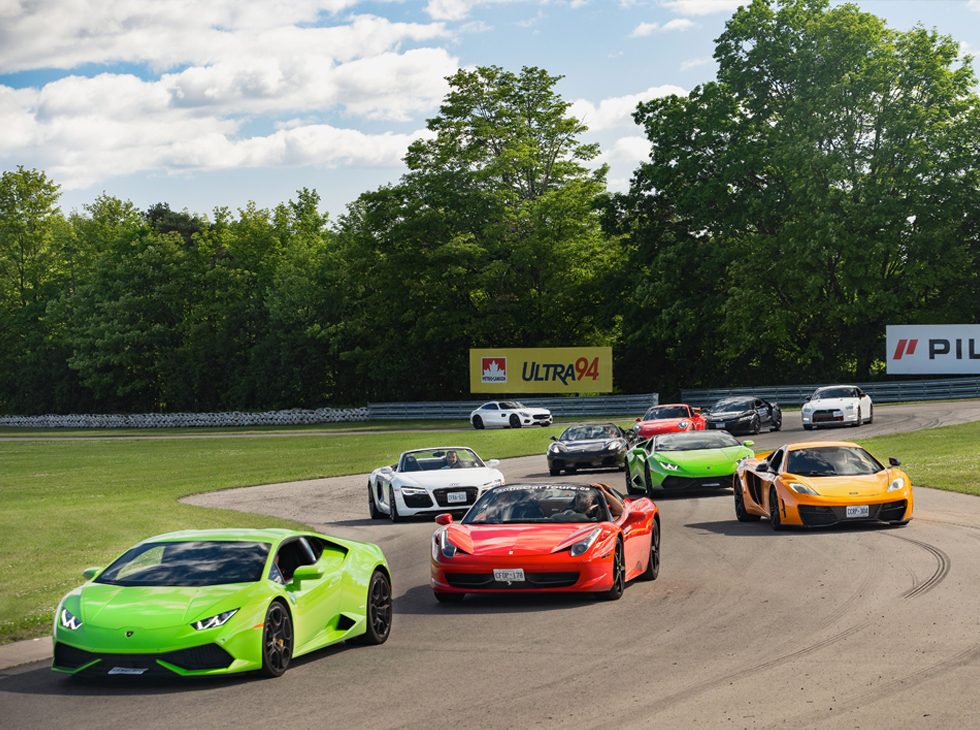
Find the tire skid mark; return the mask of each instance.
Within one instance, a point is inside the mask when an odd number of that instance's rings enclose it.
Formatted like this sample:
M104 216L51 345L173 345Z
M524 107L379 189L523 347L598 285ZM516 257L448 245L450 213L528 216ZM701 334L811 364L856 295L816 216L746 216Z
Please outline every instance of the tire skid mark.
M917 521L929 522L946 525L966 528L980 531L980 525L976 524L970 524L957 522L943 519L926 517L916 517Z
M944 674L954 669L972 664L980 660L980 645L975 645L938 662L888 682L877 688L852 697L846 701L835 704L832 717L822 710L817 710L791 717L786 717L763 727L768 728L792 726L803 727L813 727L825 719L840 720L839 713L864 707L875 701L879 701L896 694L907 692L910 685L915 686Z
M902 598L909 599L922 595L930 591L942 582L948 576L951 566L951 560L947 554L939 548L917 540L889 533L884 533L890 537L907 542L923 549L932 554L937 559L937 566L935 572L925 581L916 585L901 595Z
M871 625L872 621L864 621L823 640L800 649L719 677L696 684L638 707L634 705L624 712L616 712L607 722L594 725L595 728L621 728L623 724L622 719L615 719L618 715L626 713L631 717L635 717L638 710L642 709L644 713L650 713L663 711L680 702L686 701L713 688L730 684L746 676L755 674L794 660L837 643L866 628Z

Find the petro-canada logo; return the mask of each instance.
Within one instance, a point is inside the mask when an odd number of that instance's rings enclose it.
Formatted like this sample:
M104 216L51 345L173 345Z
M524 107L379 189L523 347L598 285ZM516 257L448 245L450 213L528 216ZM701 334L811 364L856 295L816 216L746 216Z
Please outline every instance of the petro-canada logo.
M507 383L506 361L506 357L483 357L481 364L481 383Z

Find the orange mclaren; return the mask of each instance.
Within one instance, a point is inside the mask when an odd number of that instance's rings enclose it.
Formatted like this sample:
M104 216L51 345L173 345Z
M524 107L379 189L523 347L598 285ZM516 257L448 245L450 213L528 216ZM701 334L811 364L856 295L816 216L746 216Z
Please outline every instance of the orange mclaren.
M788 444L772 452L761 453L738 463L734 493L735 511L738 521L747 522L767 517L775 531L787 525L814 527L866 521L880 521L903 526L913 518L912 486L908 477L900 468L900 460L889 457L887 468L867 451L855 443L826 441Z

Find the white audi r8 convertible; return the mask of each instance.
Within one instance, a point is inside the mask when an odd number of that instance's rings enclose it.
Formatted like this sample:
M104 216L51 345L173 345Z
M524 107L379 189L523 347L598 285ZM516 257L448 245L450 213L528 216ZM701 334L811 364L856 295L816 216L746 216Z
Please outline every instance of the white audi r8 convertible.
M500 460L492 459L485 463L473 450L466 447L451 446L407 451L402 454L397 464L380 467L371 473L368 484L370 517L377 519L389 517L394 523L411 516L429 513L433 515L444 513L464 514L487 489L505 484L504 477L497 468Z
M807 399L802 408L802 419L804 430L812 430L814 426L831 425L845 425L856 426L873 422L873 406L871 398L859 388L855 386L844 385L819 388Z
M475 429L494 428L517 428L534 425L551 426L554 418L548 409L528 407L517 401L507 401L493 401L485 403L470 413L470 421Z

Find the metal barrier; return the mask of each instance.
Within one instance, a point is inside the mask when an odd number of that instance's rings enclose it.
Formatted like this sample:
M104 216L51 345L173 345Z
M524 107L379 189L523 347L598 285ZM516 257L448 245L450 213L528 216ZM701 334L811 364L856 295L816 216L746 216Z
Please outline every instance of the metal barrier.
M549 409L555 417L568 416L598 417L643 414L649 407L659 404L659 393L637 395L565 397L520 399L521 403L529 407L541 407ZM368 403L368 420L413 420L468 419L471 412L492 398L474 401L440 402Z
M877 403L971 399L980 399L980 378L960 378L956 379L859 383L838 383L858 386ZM784 405L800 405L820 386L808 385L792 385L751 388L708 389L700 390L682 390L682 401L697 406L710 406L723 397L733 395L752 395Z

